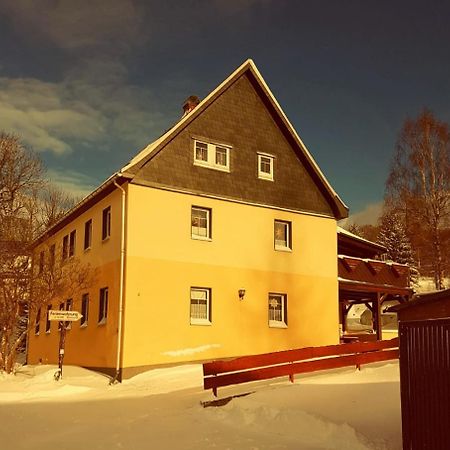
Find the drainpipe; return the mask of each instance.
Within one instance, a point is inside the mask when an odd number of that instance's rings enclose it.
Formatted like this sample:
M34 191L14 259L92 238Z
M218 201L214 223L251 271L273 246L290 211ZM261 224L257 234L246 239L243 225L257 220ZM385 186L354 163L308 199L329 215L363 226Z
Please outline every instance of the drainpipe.
M125 222L126 216L125 212L126 196L126 191L114 179L114 185L122 192L121 207L121 231L120 254L120 270L119 293L119 304L118 327L118 340L116 360L116 372L113 379L110 382L111 385L118 381L120 373L120 365L122 349L122 337L124 294L125 248Z

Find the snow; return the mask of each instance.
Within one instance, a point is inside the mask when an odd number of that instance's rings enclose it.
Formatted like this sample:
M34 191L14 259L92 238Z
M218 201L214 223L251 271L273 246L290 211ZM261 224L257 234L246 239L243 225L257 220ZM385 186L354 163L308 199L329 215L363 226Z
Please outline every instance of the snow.
M284 378L218 389L220 398L251 392L245 397L233 398L226 406L204 408L201 403L215 399L211 393L202 389L202 366L198 364L151 370L116 385L110 386L108 377L76 367L65 366L63 380L53 380L54 366L25 366L15 375L0 375L0 421L4 430L0 447L5 450L26 449L138 449L251 449L255 450L278 449L396 450L401 448L401 434L398 363L378 364L364 366L361 371L351 368L298 376L293 385Z

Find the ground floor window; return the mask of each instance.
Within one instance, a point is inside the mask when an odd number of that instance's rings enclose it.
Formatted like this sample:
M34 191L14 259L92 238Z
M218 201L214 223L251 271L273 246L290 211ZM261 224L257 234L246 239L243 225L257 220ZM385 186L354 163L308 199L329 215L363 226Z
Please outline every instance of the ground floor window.
M100 289L99 302L99 311L98 324L102 324L106 323L108 310L108 287L105 287Z
M269 327L286 328L287 326L287 295L278 293L270 293L268 301L269 323Z
M80 326L83 327L87 326L88 322L89 304L89 294L86 293L82 295L81 306L81 310L82 318L81 316Z
M190 323L193 325L211 325L211 288L192 287L190 291Z

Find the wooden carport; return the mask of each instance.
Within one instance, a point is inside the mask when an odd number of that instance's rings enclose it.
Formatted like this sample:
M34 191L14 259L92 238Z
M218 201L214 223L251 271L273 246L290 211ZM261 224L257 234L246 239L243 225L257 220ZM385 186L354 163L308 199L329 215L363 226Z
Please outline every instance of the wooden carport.
M381 309L384 302L391 300L396 300L401 303L408 301L412 293L410 286L410 272L408 266L390 262L385 262L379 259L381 254L385 251L384 247L338 228L338 270L339 292L339 311L342 330L341 340L345 342L356 340L378 340L382 339ZM352 306L363 304L372 312L372 325L373 333L349 333L346 329L347 316Z

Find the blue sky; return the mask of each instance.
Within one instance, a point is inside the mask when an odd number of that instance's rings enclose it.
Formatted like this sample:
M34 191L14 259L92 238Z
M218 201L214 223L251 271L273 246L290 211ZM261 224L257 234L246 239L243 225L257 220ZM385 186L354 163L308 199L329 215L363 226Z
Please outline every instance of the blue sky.
M360 221L370 221L375 217L384 193L384 183L395 146L396 137L406 117L414 117L426 106L442 120L450 123L450 4L445 2L318 0L314 1L276 0L143 1L123 0L0 0L0 129L17 134L41 155L55 181L78 194L86 194L179 119L183 100L192 93L204 97L248 57L253 59L287 115L330 182Z

